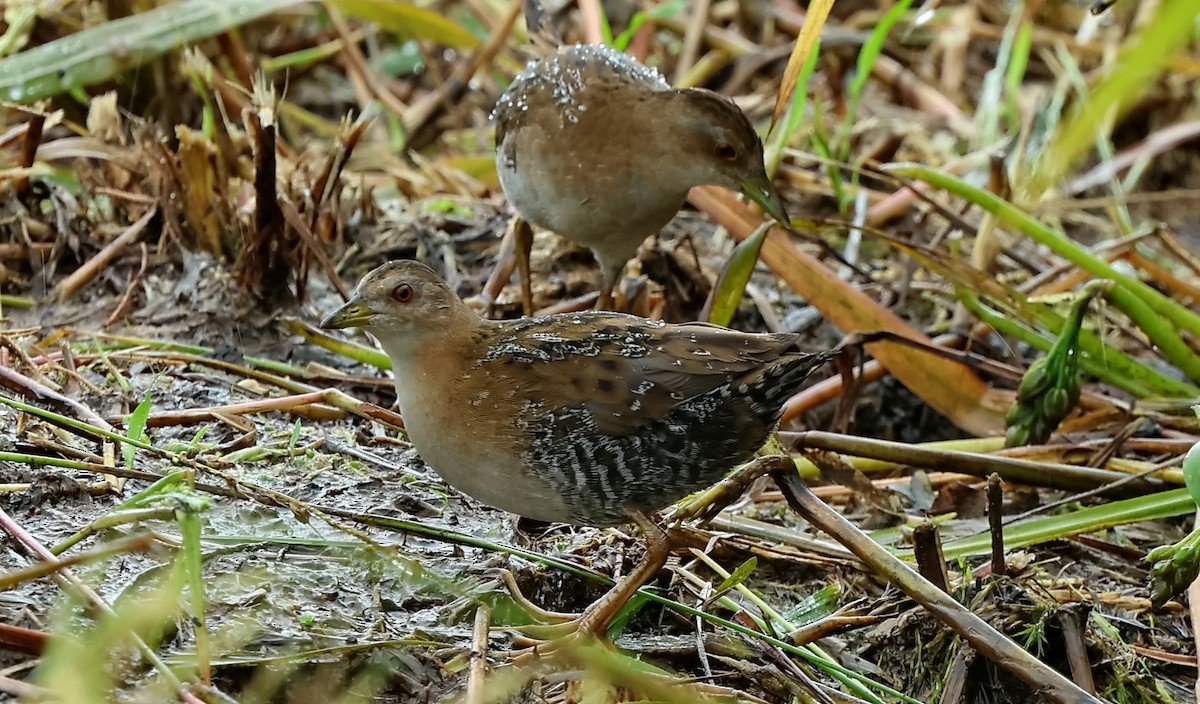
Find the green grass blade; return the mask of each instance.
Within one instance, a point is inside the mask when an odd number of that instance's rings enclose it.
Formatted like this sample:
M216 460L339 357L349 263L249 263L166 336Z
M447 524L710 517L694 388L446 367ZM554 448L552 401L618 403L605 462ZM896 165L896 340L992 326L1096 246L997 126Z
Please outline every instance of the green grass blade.
M259 0L255 2L229 2L225 0L184 0L98 25L0 60L0 100L25 103L111 80L124 71L134 68L183 45L219 34L283 8L299 4L308 0Z
M855 74L848 88L850 99L845 116L839 129L837 150L838 160L844 161L850 150L849 132L857 119L857 112L867 83L871 76L874 64L882 52L888 35L895 24L911 5L912 0L902 0L891 7L878 22L860 51L857 58Z
M197 510L184 504L176 513L182 539L182 549L178 557L185 575L187 603L194 629L196 664L202 682L206 684L211 683L211 648L206 619L206 594L203 570L203 558L201 542L201 522Z
M1111 62L1112 71L1100 81L1086 98L1073 106L1067 118L1025 178L1016 179L1022 202L1037 202L1046 190L1054 187L1091 149L1099 134L1109 134L1116 118L1130 110L1145 93L1157 85L1157 78L1171 62L1172 58L1193 36L1196 20L1200 15L1200 4L1194 0L1162 0L1155 17L1138 32L1128 37L1115 60Z
M767 221L746 239L737 245L714 287L712 301L707 321L724 327L728 325L737 309L758 259L763 243L773 223Z
M147 441L144 431L145 429L151 405L152 389L147 389L144 398L129 416L126 425L126 429L129 436L142 441ZM123 443L121 448L124 461L127 469L133 469L137 448L132 445Z
M371 348L340 338L331 336L301 320L292 318L286 318L285 322L292 331L304 337L306 341L351 359L385 370L391 369L391 362L387 355Z
M1131 523L1172 517L1192 513L1196 507L1186 487L1149 495L1111 502L1063 514L1022 522L1004 527L1004 544L1007 549L1020 548L1085 533L1095 532L1111 527ZM991 547L991 534L986 532L972 536L946 542L943 547L945 558L949 560L989 554ZM905 559L911 559L911 552L905 554Z
M820 40L807 58L801 69L790 105L780 128L775 130L766 145L766 154L764 159L768 175L773 177L782 161L785 148L801 125L807 103L807 88L815 69L820 50Z
M451 47L472 48L479 46L481 40L466 29L441 14L409 3L392 0L331 0L332 4L343 12L375 23L386 30L405 38L425 38Z
M1020 231L1094 276L1113 280L1116 284L1108 293L1109 300L1129 316L1139 328L1149 336L1166 358L1194 381L1200 382L1200 359L1182 339L1177 327L1200 335L1200 317L1138 279L1117 269L1061 232L1044 225L994 193L967 183L947 173L923 165L897 164L886 169L902 177L919 179L971 202L996 216L1000 221Z

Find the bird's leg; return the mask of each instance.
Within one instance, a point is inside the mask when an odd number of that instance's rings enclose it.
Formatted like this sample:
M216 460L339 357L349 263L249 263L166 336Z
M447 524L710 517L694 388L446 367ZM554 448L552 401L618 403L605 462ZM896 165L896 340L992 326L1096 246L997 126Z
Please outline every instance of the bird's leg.
M613 298L612 293L613 289L613 285L605 281L601 290L595 306L595 310L612 310L613 304Z
M526 317L534 314L531 277L531 266L530 262L533 240L532 228L525 220L518 218L513 227L515 238L514 248L516 252L516 259L520 277L523 313Z
M523 220L518 216L514 216L505 232L497 258L497 262L482 290L480 295L487 307L486 316L490 318L494 313L495 303L501 291L510 278L516 263L516 256L515 249L518 225L523 224Z
M612 621L625 605L642 586L652 580L666 563L669 555L670 544L666 532L648 516L641 512L634 512L632 517L642 531L647 545L646 553L635 569L623 578L608 592L586 610L578 622L578 630L597 637L604 637Z
M546 638L520 654L514 661L515 664L522 664L530 658L544 657L552 653L562 651L572 643L606 639L608 629L615 617L641 587L652 579L666 563L670 547L668 537L664 530L644 513L635 512L632 517L642 531L647 545L646 553L634 570L620 580L603 596L587 608L582 615L571 621L542 628L526 627L521 631L535 639Z
M609 261L597 255L603 276L603 282L599 297L596 304L595 310L613 310L614 300L613 291L619 282L627 260Z

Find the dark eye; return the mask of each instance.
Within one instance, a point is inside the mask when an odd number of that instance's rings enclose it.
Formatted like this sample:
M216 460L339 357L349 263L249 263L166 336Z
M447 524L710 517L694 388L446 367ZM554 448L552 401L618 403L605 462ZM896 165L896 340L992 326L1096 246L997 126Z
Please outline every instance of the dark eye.
M401 283L392 290L391 297L396 301L400 303L408 303L413 299L414 293L412 286L406 283Z
M721 143L716 146L716 155L720 158L727 160L731 160L736 159L738 155L737 150L733 145Z

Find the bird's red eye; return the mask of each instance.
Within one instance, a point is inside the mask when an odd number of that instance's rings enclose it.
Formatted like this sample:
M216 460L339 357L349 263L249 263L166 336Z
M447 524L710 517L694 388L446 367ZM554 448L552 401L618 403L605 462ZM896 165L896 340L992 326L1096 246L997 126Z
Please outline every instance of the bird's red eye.
M722 143L717 145L716 150L717 157L727 160L732 160L737 158L737 151L735 147L729 144Z
M408 303L413 299L414 293L412 286L406 283L402 283L394 288L390 296L396 301L400 303Z

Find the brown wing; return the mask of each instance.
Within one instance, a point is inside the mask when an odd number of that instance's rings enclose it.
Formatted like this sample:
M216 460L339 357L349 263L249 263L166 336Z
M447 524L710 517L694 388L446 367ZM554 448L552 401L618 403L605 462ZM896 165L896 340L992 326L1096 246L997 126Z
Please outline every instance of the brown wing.
M747 383L766 367L790 352L801 352L796 346L799 336L787 334L772 335L745 333L703 323L691 323L667 328L661 336L659 346L663 353L635 360L633 364L635 374L664 387L675 397L691 398L706 393L726 381L735 380L739 383Z
M623 435L667 417L678 405L725 385L751 383L775 360L795 349L796 336L749 334L705 324L664 325L629 316L606 313L590 313L546 319L532 319L509 329L491 343L484 362L494 385L508 387L510 395L540 400L543 412L587 407L597 431L609 435Z
M491 392L500 394L519 408L512 429L522 436L528 448L523 460L566 501L572 521L600 525L627 521L630 511L654 511L718 479L730 468L749 459L768 435L789 392L829 356L793 352L794 335L751 335L698 324L670 326L618 314L592 313L497 324L486 343L478 373L487 373Z

